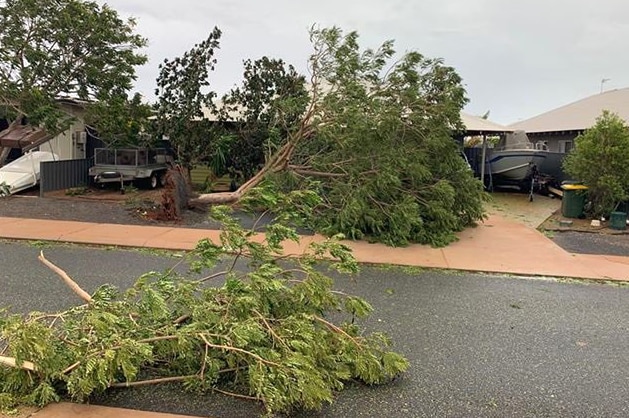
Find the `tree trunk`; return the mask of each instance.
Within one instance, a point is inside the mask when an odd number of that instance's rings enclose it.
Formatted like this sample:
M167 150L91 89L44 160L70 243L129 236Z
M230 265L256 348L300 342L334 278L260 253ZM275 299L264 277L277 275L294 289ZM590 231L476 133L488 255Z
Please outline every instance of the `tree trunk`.
M249 190L260 184L266 175L270 173L274 173L288 169L290 160L299 142L310 137L314 131L311 125L312 119L315 112L315 105L317 96L315 95L309 109L304 117L301 121L298 130L289 136L286 143L273 155L269 159L264 167L249 180L242 185L234 192L227 192L203 194L197 198L191 200L191 203L222 204L229 204L238 202Z
M202 194L197 198L191 199L191 203L203 203L217 205L230 204L235 203L239 201L243 194L239 192L239 188L236 192L225 192Z
M288 166L288 161L295 147L294 143L289 142L280 148L278 152L269 159L268 163L257 173L250 179L233 192L224 192L203 194L196 198L191 200L191 203L219 204L229 204L238 202L249 190L257 186L264 178L266 174L280 171L284 169Z
M191 203L202 203L219 205L224 204L229 204L238 202L246 192L258 185L263 179L266 173L269 172L269 167L264 167L263 169L242 185L234 192L229 192L209 193L200 195L199 197L191 200Z

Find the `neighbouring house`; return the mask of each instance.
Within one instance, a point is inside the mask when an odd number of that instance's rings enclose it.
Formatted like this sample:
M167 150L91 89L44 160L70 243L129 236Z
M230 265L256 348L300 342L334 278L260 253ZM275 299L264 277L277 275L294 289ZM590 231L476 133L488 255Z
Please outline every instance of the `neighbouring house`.
M56 155L56 161L41 162L39 173L40 196L44 196L45 192L75 187L89 185L89 167L93 165L94 149L105 145L102 141L89 134L84 121L86 102L71 98L60 98L56 101L62 109L74 118L71 125L65 131L55 135L51 135L40 127L29 125L26 119L22 125L9 126L6 120L0 120L0 167L30 151L36 150L51 152Z
M83 118L85 107L85 102L79 100L67 98L62 98L57 101L62 109L75 118L71 126L65 131L55 136L51 136L43 129L28 124L15 126L10 128L5 124L0 134L0 166L12 155L18 155L33 150L50 151L57 155L60 160L69 160L90 158L90 150L99 144L90 144L95 140L88 136Z
M585 98L534 117L508 125L512 130L524 130L532 142L545 144L550 152L566 154L573 148L575 138L584 131L594 125L598 117L606 110L613 112L629 123L629 88L625 88L607 91Z
M73 99L60 99L59 104L63 107L65 111L72 115L75 119L69 129L56 136L49 141L39 146L40 150L51 150L59 156L60 160L80 159L91 158L93 155L93 148L101 144L92 144L93 140L87 133L84 120L85 106L85 102Z

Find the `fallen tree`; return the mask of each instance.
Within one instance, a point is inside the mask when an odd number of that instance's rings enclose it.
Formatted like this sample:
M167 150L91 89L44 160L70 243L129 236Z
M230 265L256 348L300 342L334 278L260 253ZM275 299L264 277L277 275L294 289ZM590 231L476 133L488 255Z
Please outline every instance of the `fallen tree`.
M357 264L347 248L334 239L312 245L299 260L287 261L282 253L282 241L300 239L293 230L278 223L268 226L264 239L244 230L228 216L225 208L217 208L213 212L224 225L220 245L204 240L199 243L191 260L191 270L202 275L191 278L180 277L172 269L162 273L152 272L140 277L132 288L123 291L105 283L90 296L64 271L40 255L40 260L55 272L84 303L63 312L11 315L2 310L0 317L0 407L9 408L16 404L44 405L66 396L76 401L87 400L92 394L111 389L180 381L187 390L218 393L262 402L269 414L296 408L319 409L324 403L332 401L334 392L342 389L347 381L357 379L368 384L384 383L405 370L409 365L403 357L389 350L390 341L379 333L365 335L354 319L366 317L372 309L364 300L333 290L333 281L315 267L324 258L339 272L350 273L357 271ZM311 194L299 192L288 198L298 202L315 198ZM326 316L331 311L345 317L344 323L335 323ZM216 271L216 265L227 257L227 268ZM217 280L225 282L219 286L211 284Z
M305 104L296 88L292 94L265 96L268 86L255 81L256 72L246 71L244 86L227 98L232 115L253 107L261 110L240 120L246 124L261 120L267 132L283 132L282 139L269 138L266 164L234 192L205 194L198 197L199 201L212 204L235 203L263 181L270 179L282 190L317 190L323 198L312 220L312 225L317 231L330 235L342 233L351 238L365 238L393 245L404 245L415 242L444 245L456 239L455 232L484 217L483 202L486 196L480 183L466 165L452 136L453 131L461 129L460 112L466 101L460 77L440 60L428 59L415 52L406 53L394 62L395 54L392 42L386 42L376 50L361 50L356 32L345 34L338 28L312 30L311 37L314 52L310 60L309 97Z

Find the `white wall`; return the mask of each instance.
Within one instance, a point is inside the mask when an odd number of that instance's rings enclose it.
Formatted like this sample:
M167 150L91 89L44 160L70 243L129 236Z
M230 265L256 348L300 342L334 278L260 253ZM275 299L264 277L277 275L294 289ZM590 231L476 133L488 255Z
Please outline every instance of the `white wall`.
M76 108L66 108L65 110L74 115L77 119L68 130L58 135L51 140L43 144L39 148L39 150L52 152L58 155L60 160L81 159L86 158L85 151L86 145L77 143L76 138L72 133L85 131L85 126L80 113L76 111Z

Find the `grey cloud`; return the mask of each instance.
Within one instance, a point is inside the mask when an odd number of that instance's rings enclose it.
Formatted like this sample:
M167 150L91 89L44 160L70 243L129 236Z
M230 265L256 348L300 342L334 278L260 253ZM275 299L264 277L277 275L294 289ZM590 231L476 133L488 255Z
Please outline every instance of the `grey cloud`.
M289 0L209 0L109 0L109 4L124 15L137 17L140 32L150 40L150 62L139 71L138 89L151 97L159 61L176 56L204 38L215 24L224 31L217 72L213 75L213 87L222 93L240 80L242 59L269 55L283 58L303 71L310 48L306 31L312 24L337 25L346 30L358 30L364 44L373 48L387 39L395 39L398 51L417 50L427 56L444 58L447 64L455 67L464 79L470 101L466 111L480 115L489 109L496 122L508 123L535 115L599 91L601 78L610 78L605 88L629 87L629 55L625 53L629 42L629 3L624 0L375 0L321 0L317 1Z

